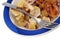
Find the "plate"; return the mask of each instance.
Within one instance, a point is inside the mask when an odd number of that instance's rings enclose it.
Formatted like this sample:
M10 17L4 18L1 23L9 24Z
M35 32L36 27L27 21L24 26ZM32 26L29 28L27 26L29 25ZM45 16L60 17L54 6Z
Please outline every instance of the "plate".
M19 34L26 35L35 35L44 33L50 31L51 29L44 28L36 30L31 30L33 31L29 30L26 30L16 27L17 26L13 24L10 18L9 13L10 8L6 7L4 9L4 20L6 24L8 27L9 28L14 32ZM60 23L60 17L54 22L59 24L55 25L57 27ZM12 0L9 0L6 2L11 3L12 3Z

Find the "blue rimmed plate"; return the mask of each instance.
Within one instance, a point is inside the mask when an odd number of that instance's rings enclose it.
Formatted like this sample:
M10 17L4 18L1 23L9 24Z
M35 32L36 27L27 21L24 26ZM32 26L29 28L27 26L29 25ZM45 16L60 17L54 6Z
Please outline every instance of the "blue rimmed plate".
M6 7L4 9L4 19L7 26L13 31L19 34L26 35L35 35L44 33L50 30L52 29L41 28L43 29L34 30L30 31L32 30L26 30L16 27L11 21L9 14L9 9L10 8ZM59 24L60 22L60 17L54 22L57 23ZM9 3L10 3L13 1L11 0L6 1ZM56 26L57 26L57 25L56 24Z

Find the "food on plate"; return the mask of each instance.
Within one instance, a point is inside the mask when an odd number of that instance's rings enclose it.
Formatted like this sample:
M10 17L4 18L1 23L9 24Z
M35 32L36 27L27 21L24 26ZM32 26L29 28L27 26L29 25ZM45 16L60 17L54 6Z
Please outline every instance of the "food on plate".
M42 17L42 20L44 20L48 22L51 22L49 17Z
M34 10L32 10L31 9L30 14L36 17L38 17L41 13L40 12L40 8L36 6L34 6Z
M29 23L28 28L31 29L35 29L36 23L36 21L35 20L31 18L30 20L29 18Z
M19 3L13 2L16 3L16 6L24 10L29 13L35 17L40 18L42 20L44 20L50 22L54 20L54 18L55 18L59 15L58 10L58 1L56 0L17 0L18 2ZM41 28L40 27L40 25L39 27L35 20L25 14L23 14L23 13L13 9L11 9L10 12L14 15L18 25L21 27L23 27L27 29L33 30Z

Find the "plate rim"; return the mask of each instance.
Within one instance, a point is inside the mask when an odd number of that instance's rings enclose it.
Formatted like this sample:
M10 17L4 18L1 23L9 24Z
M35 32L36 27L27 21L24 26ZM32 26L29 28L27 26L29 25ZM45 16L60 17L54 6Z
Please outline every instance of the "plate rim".
M18 33L18 34L23 34L23 35L37 35L37 34L41 34L46 32L49 31L50 29L45 29L44 27L43 29L35 30L34 31L23 30L23 29L18 28L11 21L9 17L9 8L7 7L4 8L4 20L6 24L9 28L10 29L16 33ZM12 0L8 0L7 2L10 3L12 2ZM13 29L12 27L14 27ZM41 30L43 30L43 32ZM9 23L8 20L9 20ZM6 13L8 13L6 14ZM7 14L8 14L8 15Z

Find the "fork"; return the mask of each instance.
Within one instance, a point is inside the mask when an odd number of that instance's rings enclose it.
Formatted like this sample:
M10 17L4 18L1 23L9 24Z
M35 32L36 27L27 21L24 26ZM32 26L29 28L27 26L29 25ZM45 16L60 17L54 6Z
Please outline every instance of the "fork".
M22 12L22 13L27 15L34 19L40 27L41 28L45 28L49 29L56 28L52 26L52 24L57 25L58 23L47 22L47 21L39 19L28 13L22 9L18 7L15 5L13 5L9 3L3 3L4 6L5 4L5 6L16 10ZM47 26L51 26L52 27L47 27ZM57 19L59 17L58 15ZM56 19L55 18L55 20L56 20Z

